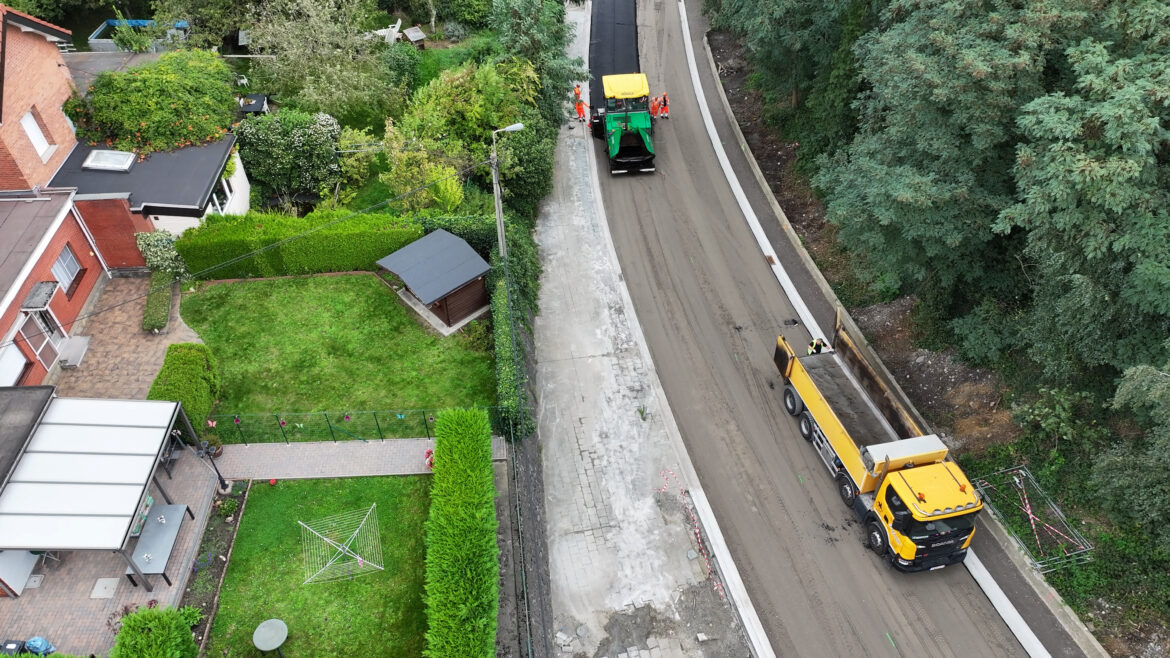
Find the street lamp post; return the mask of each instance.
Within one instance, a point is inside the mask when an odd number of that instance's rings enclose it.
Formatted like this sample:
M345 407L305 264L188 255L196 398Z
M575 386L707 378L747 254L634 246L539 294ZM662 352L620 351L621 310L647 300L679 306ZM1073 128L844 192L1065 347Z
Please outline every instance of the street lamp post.
M200 443L200 447L197 451L197 456L202 457L206 456L211 463L218 479L220 491L228 491L230 486L219 471L217 466L208 441L202 440Z
M523 123L517 123L492 131L493 143L492 142L491 162L493 185L493 190L499 249L501 259L506 259L507 254L500 185L499 180L499 172L497 152L496 148L497 142L496 134L500 132L515 132L524 129Z

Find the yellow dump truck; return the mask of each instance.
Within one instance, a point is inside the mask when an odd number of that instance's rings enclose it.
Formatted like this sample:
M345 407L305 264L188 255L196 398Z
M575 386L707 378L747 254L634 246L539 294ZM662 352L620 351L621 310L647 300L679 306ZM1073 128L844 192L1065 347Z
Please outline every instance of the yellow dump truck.
M800 435L810 442L834 479L843 502L853 510L865 528L867 545L902 571L934 570L963 561L975 530L975 519L984 504L959 466L946 458L949 450L935 434L924 435L918 423L865 359L856 341L849 336L838 317L831 345L818 353L799 356L783 335L778 337L774 360L784 380L783 403L787 412L798 419Z

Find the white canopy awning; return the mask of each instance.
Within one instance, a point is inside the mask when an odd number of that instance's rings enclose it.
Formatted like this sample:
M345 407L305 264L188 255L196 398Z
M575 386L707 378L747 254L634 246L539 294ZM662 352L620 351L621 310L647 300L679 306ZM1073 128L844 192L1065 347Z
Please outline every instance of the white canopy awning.
M116 550L122 548L180 408L177 402L124 400L53 398L0 495L0 549L61 550L100 549Z

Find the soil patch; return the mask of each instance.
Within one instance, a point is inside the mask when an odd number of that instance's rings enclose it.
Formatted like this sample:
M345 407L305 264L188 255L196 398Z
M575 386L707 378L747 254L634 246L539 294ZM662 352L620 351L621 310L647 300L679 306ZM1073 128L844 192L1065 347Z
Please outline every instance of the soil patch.
M234 482L228 495L217 495L213 503L213 512L209 517L191 573L180 606L197 606L205 616L193 629L196 641L202 648L205 644L207 635L215 616L219 593L247 494L247 482Z

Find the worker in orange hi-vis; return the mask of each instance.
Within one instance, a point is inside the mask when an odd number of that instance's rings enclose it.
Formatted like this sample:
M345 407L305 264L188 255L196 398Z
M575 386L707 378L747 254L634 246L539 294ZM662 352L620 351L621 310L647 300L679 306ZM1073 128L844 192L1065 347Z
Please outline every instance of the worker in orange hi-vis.
M650 114L652 118L658 117L659 111L659 97L652 97L650 101Z
M576 110L578 121L585 122L586 118L585 112L585 108L590 106L582 100L577 98L576 103Z
M574 87L574 100L578 102L581 98L581 88L578 82Z
M664 92L661 97L660 101L659 112L659 116L662 118L670 118L668 99L668 95Z

